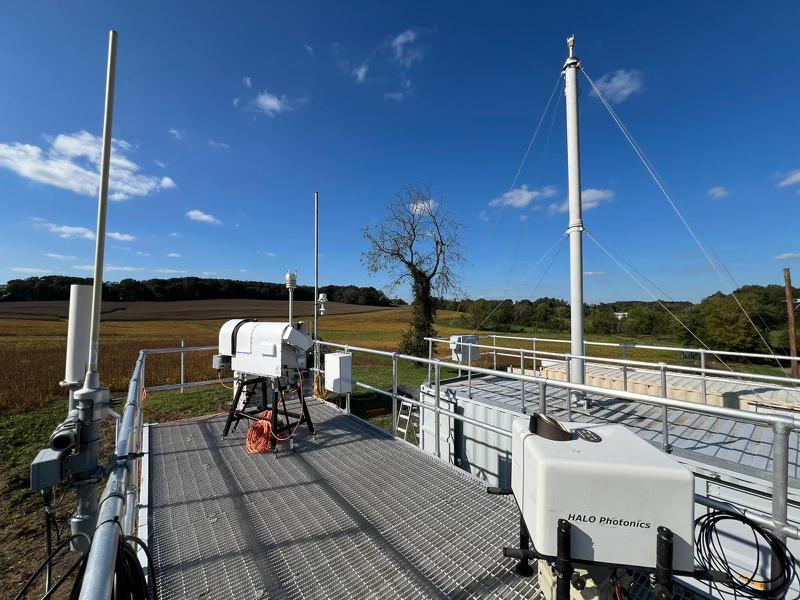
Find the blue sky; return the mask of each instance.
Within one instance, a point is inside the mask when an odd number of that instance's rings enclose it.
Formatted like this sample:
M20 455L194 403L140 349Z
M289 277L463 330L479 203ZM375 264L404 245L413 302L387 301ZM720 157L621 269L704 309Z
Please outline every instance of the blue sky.
M800 267L800 117L797 110L800 82L795 72L800 8L795 2L634 3L601 9L600 3L578 3L567 11L553 3L291 3L19 3L8 4L0 21L0 196L5 210L0 226L0 280L47 273L91 274L96 207L97 140L101 127L108 28L119 30L114 168L107 240L107 279L198 275L279 281L287 268L298 270L301 283L312 282L313 191L321 194L321 283L384 285L361 266L362 228L382 218L385 206L407 183L427 184L463 225L463 288L472 297L568 296L567 250L531 269L565 230L566 167L563 98L559 89L516 182L511 184L566 57L565 37L576 34L578 55L656 167L685 218L740 283L781 283L783 266ZM673 298L695 300L732 284L714 272L584 80L580 82L585 226L599 242L622 257ZM589 302L649 296L589 240L585 241L586 298Z

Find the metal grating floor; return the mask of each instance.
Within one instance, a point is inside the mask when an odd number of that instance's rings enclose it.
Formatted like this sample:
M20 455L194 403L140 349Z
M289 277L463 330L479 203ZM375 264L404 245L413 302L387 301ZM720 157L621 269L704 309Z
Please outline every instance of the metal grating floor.
M151 480L150 543L162 598L469 598L541 598L535 578L523 579L512 573L513 561L502 557L501 546L514 544L518 535L518 514L512 498L490 496L476 479L328 405L312 400L309 407L319 431L315 440L301 427L295 454L283 448L278 455L248 455L244 448L245 424L223 441L221 417L150 426L150 466Z

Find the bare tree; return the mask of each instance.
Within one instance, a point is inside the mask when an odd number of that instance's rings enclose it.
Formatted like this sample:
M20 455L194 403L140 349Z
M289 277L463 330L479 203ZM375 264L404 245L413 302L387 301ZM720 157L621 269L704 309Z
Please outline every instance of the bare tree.
M428 347L424 339L435 335L434 322L436 308L434 294L441 296L459 291L457 271L463 262L463 257L458 233L461 227L445 209L441 201L436 202L427 186L407 186L388 207L386 218L378 224L363 229L363 233L370 246L363 254L361 259L370 273L385 272L393 279L387 288L392 289L405 282L411 283L413 298L412 319L408 330L403 334L400 352L423 357Z

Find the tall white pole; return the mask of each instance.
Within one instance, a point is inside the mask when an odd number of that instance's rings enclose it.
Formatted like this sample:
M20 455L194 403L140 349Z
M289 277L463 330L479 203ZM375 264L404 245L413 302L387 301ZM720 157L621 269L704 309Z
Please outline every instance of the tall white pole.
M117 44L117 32L112 30L109 34L106 93L104 114L98 207L96 235L95 260L93 286L93 301L90 334L90 343L87 378L93 373L93 378L97 377L99 349L99 334L103 276L104 254L107 213L108 191L112 136L112 127L115 85L115 79ZM98 385L95 380L92 385Z
M318 338L319 294L319 268L318 264L319 252L319 195L317 191L314 194L314 309L313 338L316 342ZM319 347L315 345L314 354L314 368L318 370L320 368L319 353Z
M571 321L571 355L584 356L583 303L583 254L582 241L583 231L581 193L579 117L578 90L578 72L581 65L580 61L573 53L575 39L573 35L567 41L569 55L563 68L565 80L568 171L568 193L569 223L568 230L570 245L570 299ZM584 359L572 359L571 364L570 382L584 384Z

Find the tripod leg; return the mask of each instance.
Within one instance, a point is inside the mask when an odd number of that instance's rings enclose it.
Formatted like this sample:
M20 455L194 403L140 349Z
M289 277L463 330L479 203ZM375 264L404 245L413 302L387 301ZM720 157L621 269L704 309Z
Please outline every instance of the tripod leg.
M309 411L305 400L303 391L302 386L298 386L298 396L301 406L301 414L302 412L301 421L307 422L309 431L313 436L315 433L315 428Z
M227 436L229 432L230 427L235 415L237 406L244 386L244 379L238 380L236 391L229 412L227 420L223 432L223 438Z

